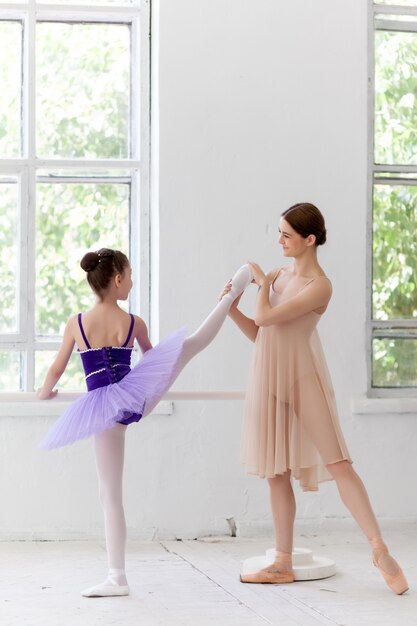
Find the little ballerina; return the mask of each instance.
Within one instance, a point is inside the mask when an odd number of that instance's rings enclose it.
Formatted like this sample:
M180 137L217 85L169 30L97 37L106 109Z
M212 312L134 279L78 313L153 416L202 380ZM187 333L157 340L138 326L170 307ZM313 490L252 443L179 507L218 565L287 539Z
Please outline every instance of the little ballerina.
M51 449L69 444L94 434L96 462L99 483L100 499L104 510L106 543L108 559L108 577L104 582L81 592L85 597L119 596L130 594L125 571L126 528L122 497L122 479L124 460L124 444L126 427L151 412L188 362L215 338L229 312L231 305L253 279L252 271L248 265L241 266L232 279L229 293L221 299L196 332L187 337L184 329L176 330L156 346L152 348L146 325L140 317L125 312L117 304L118 300L126 300L132 287L132 272L128 258L121 251L104 248L86 254L81 261L81 267L86 271L88 283L97 297L96 304L86 313L72 316L67 323L58 355L50 367L43 385L37 392L38 398L44 400L54 398L58 391L53 389L64 372L76 343L82 360L88 392L72 404L60 417L40 443L40 448ZM130 360L135 338L144 354L138 364L131 369Z

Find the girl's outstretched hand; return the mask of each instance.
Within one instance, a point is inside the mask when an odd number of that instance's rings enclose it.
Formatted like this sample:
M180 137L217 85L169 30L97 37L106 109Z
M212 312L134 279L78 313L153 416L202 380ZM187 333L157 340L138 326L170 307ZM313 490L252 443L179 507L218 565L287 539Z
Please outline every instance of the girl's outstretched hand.
M258 264L257 264L253 262L248 262L252 270L254 278L254 282L259 286L261 286L266 282L268 282L268 278Z
M58 394L58 390L53 390L48 393L46 392L41 388L36 391L36 396L37 394L38 399L43 400L53 399Z

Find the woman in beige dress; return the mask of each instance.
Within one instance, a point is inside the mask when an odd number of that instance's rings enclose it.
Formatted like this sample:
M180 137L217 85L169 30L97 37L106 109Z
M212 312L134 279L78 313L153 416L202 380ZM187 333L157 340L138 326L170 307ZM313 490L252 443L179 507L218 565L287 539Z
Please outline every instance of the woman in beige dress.
M394 593L403 594L409 587L401 569L386 547L363 482L355 471L340 427L332 385L316 327L327 307L332 294L332 285L317 260L317 247L326 242L326 230L323 216L313 204L301 203L289 208L281 216L279 238L284 257L294 259L294 263L274 270L266 275L257 264L251 263L255 281L259 287L255 319L248 318L238 309L239 295L229 313L230 317L255 345L247 394L242 441L241 458L249 473L268 479L276 545L275 563L261 571L241 576L242 582L265 583L288 583L294 580L292 565L293 531L296 509L291 477L297 478L303 491L317 491L319 482L335 480L342 500L366 536L372 548L372 560ZM222 295L230 290L227 284Z

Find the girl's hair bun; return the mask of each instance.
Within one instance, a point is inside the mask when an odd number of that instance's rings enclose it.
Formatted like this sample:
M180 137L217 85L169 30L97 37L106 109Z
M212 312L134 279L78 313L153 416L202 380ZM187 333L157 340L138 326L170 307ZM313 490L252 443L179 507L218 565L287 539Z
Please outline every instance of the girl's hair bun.
M97 266L100 260L99 254L96 252L87 252L83 257L80 263L82 269L87 273L93 271Z
M126 255L120 251L107 248L101 248L94 252L89 252L84 255L80 263L82 268L87 274L87 280L94 293L100 297L104 291L108 288L110 282L113 276L117 274L123 274L125 268L129 266L129 261Z

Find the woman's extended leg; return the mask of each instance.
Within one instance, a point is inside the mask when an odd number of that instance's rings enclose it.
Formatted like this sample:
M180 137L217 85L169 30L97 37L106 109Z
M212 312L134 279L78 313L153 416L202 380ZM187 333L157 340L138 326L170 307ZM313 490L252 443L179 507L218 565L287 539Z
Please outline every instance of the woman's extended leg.
M371 505L367 492L363 483L359 476L348 461L340 461L325 466L336 482L341 499L352 515L368 539L368 541L381 534L380 528Z
M270 498L275 534L275 546L276 550L274 563L264 569L254 573L241 575L241 582L258 583L284 583L293 582L294 579L292 567L293 534L296 509L296 504L293 490L291 482L291 470L287 470L287 472L281 475L277 475L268 479L270 490Z
M117 595L128 595L129 591L125 574L125 558L126 528L122 496L122 483L124 459L124 451L126 426L118 424L112 428L96 435L95 440L96 464L99 482L99 492L104 514L106 542L108 561L108 577L105 582L84 591L82 595L89 597L95 597Z
M404 593L408 588L407 582L396 560L389 554L388 549L383 541L380 529L363 482L350 463L346 461L342 461L325 465L335 480L342 500L366 536L373 550L373 562L379 568L387 583L393 591L399 594Z
M395 560L389 555L388 550L382 540L380 529L363 482L353 468L351 463L347 459L325 465L327 469L336 482L342 500L366 536L373 549L373 561L379 568L387 581L385 574L389 576L400 576L401 571ZM318 451L324 459L343 455L339 445L326 400L314 378L307 377L302 381L303 393L296 390L295 396L297 400L295 409L305 428ZM401 585L403 593L408 587L403 575L402 575L403 580Z

